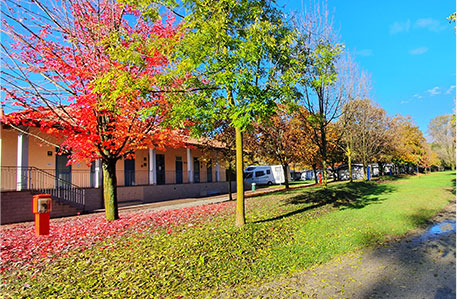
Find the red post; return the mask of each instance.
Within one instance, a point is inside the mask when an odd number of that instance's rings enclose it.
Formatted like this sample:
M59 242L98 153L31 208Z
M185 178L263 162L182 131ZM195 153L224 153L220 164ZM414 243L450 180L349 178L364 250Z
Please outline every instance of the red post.
M322 184L322 173L319 172L318 175L319 180L319 184Z
M35 232L37 236L42 235L49 235L49 229L50 217L50 213L36 213L35 216Z
M52 200L51 195L47 194L39 194L33 196L33 212L35 215L35 232L37 236L42 235L49 235L49 231L50 213L52 209Z

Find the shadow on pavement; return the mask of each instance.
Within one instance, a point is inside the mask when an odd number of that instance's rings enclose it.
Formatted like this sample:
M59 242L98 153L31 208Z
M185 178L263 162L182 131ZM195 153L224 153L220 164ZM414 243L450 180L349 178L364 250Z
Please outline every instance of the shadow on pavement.
M392 245L373 251L372 256L377 259L382 261L386 267L381 275L369 286L364 286L363 298L385 298L386 296L394 298L456 298L456 237L455 204L453 209L448 210L445 214L439 214L438 219L421 234L410 237ZM420 215L416 220L410 220L422 222Z

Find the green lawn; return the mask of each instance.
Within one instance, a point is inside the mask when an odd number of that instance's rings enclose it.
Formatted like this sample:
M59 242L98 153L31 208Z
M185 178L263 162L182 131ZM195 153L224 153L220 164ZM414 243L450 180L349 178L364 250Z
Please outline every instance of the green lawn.
M290 181L289 183L290 187L294 187L302 185L313 184L316 182L313 180L302 180L300 181ZM279 184L270 186L266 185L256 185L256 188L259 189L272 188L276 188L279 186L281 186L285 188L285 186L284 184L278 185Z
M107 240L84 252L69 252L67 256L52 262L38 274L31 271L21 272L19 278L7 280L2 291L17 297L56 297L63 298L88 297L192 297L211 296L228 288L242 288L244 284L255 282L292 271L300 270L353 250L381 243L421 225L443 208L455 195L455 172L444 172L415 177L407 177L382 183L376 182L334 183L325 192L316 187L247 199L247 225L241 229L234 226L234 215L216 216L210 221L175 227L172 234L165 229L153 233L148 231L128 234L117 240Z

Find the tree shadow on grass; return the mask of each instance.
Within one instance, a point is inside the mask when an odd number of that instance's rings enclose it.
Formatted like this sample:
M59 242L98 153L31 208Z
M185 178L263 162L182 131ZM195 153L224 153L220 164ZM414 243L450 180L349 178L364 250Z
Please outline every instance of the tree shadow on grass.
M408 175L403 174L400 174L396 175L386 175L378 177L373 178L373 180L377 181L378 183L387 182L391 182L399 180L404 178L408 176Z
M454 178L452 180L452 187L449 191L453 194L456 194L456 179L454 175Z
M373 183L374 182L358 182L354 183L350 183L331 186L327 189L322 189L308 190L286 200L285 201L285 205L295 205L310 204L307 206L272 218L256 221L256 223L272 221L282 219L288 217L314 209L327 205L331 205L341 209L359 209L371 204L376 204L383 200L383 199L378 196L380 195L392 192L397 188L394 185Z

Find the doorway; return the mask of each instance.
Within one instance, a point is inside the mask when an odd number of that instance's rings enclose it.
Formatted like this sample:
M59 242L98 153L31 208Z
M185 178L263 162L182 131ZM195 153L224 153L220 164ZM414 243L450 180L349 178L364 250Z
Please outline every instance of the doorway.
M71 183L72 178L71 171L71 165L67 165L68 160L69 160L67 155L60 155L56 154L56 188L60 188L64 187L65 183L66 182Z
M199 162L198 158L194 158L194 183L200 183L200 160Z
M157 154L156 157L156 165L157 183L159 185L164 185L165 183L165 162L164 155L162 154Z
M125 159L124 162L124 186L131 186L135 185L135 159Z
M176 184L182 184L183 182L183 166L182 157L178 156L177 155L175 164L176 174Z

